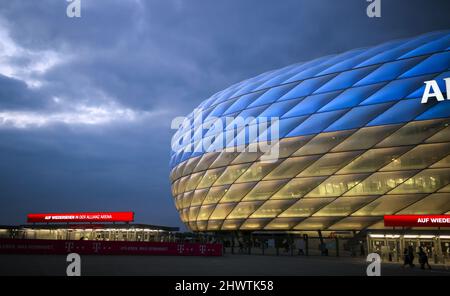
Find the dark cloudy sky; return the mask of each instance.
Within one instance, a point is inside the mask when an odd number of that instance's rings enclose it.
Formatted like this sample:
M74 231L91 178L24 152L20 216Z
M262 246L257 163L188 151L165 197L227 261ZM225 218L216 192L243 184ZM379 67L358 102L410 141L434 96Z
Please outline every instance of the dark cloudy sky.
M24 223L27 212L134 210L138 222L177 226L181 225L170 195L169 175L170 123L172 118L188 113L204 99L234 83L269 70L302 61L359 47L369 46L393 39L413 36L430 31L450 28L450 0L382 0L382 19L368 19L365 11L367 2L363 0L91 0L81 0L82 17L71 19L66 17L66 0L2 0L0 4L0 224Z

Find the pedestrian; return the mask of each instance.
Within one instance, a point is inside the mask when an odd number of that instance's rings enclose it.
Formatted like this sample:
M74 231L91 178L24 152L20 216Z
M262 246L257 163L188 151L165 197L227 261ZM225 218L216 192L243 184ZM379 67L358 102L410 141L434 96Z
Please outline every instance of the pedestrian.
M414 250L413 246L409 245L411 246L408 246L408 250L409 264L412 269L415 265L414 264Z
M410 265L410 260L408 252L408 248L405 247L403 253L404 262L403 267Z
M431 267L428 261L428 257L426 252L424 251L422 247L419 247L418 257L419 259L419 263L421 267L421 269L425 269L425 265L427 265L427 268L430 269L431 269Z

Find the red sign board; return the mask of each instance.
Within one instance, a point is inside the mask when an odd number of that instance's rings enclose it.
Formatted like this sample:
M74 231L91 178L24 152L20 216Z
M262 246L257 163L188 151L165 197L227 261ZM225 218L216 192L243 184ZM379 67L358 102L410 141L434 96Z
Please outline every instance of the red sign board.
M450 215L388 215L384 217L384 225L388 227L450 227Z
M49 223L72 222L130 222L134 221L134 212L81 212L77 213L53 213L27 214L27 223Z
M222 244L185 243L165 242L136 242L114 241L90 241L68 240L40 240L18 239L0 239L0 254L64 254L73 253L95 255L165 255L188 256L222 256Z

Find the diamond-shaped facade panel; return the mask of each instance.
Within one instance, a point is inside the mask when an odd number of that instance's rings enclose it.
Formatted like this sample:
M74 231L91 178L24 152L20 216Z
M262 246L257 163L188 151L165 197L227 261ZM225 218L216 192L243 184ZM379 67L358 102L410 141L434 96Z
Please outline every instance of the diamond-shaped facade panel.
M450 179L450 102L433 100L426 104L420 104L425 82L435 79L446 97L444 78L450 77L450 31L428 33L411 39L389 42L372 48L355 50L268 72L236 84L211 96L189 115L174 136L170 176L175 205L187 227L194 231L265 230L357 230L379 228L384 215L427 213L432 214L444 214L450 211L449 187ZM279 158L264 162L264 153L258 149L262 144L274 144L269 131L273 124L261 129L259 123L268 118L278 118ZM202 125L196 122L196 112L201 112ZM258 127L258 134L251 134L252 127Z

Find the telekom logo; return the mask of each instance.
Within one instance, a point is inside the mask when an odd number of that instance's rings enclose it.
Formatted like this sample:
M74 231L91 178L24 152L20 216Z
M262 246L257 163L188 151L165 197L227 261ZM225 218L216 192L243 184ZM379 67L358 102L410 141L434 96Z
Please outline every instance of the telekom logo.
M65 244L65 248L67 252L71 252L72 251L74 247L74 243L72 242L66 242Z
M178 244L177 249L179 254L182 254L184 251L184 245L182 244Z

